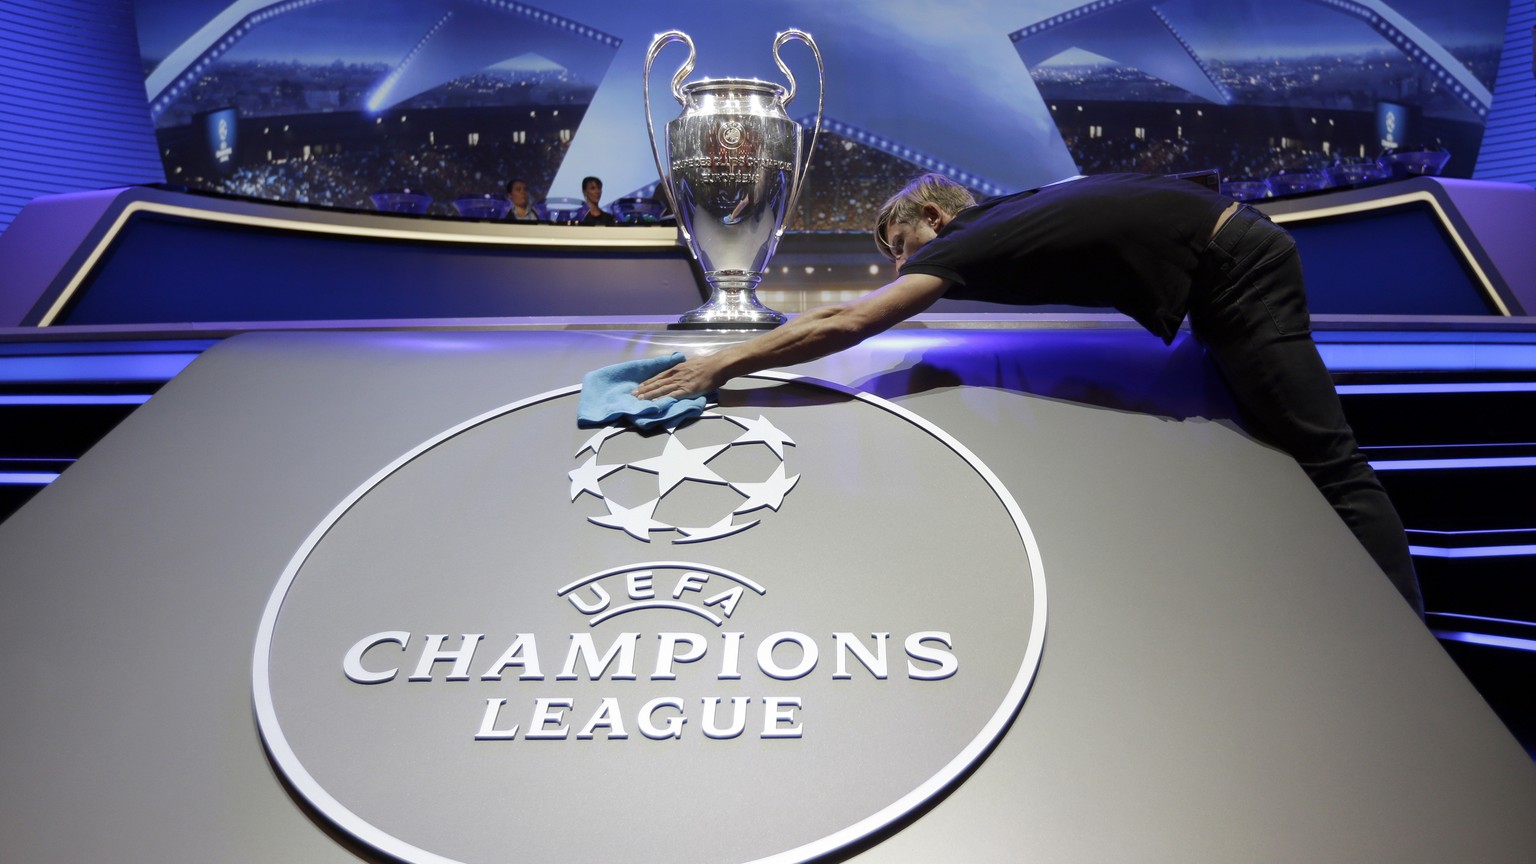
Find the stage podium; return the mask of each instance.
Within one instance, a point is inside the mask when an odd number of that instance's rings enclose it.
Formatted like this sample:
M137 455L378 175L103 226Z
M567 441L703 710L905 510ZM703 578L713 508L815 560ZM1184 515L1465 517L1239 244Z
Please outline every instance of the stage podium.
M899 328L825 361L733 381L699 419L670 434L576 426L582 374L610 363L718 346L730 336L609 329L243 333L213 346L0 528L11 678L0 722L0 848L14 861L751 861L1524 862L1536 860L1536 768L1290 459L1244 434L1199 346L1182 335L1171 349L1138 329L1111 325L1068 328Z

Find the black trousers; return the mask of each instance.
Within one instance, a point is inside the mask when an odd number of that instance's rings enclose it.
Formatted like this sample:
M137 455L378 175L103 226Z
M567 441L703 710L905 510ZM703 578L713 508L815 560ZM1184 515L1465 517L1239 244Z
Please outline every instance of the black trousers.
M1215 235L1205 251L1190 302L1189 318L1192 331L1215 361L1243 412L1245 427L1256 436L1292 455L1407 601L1422 616L1422 601L1402 522L1365 456L1361 453L1328 373L1312 340L1301 267L1293 239L1259 211L1244 204Z

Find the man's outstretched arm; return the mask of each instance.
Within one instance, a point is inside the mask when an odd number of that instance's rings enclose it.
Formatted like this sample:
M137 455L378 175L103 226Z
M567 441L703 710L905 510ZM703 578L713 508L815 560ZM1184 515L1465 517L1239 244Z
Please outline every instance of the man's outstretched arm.
M669 397L686 398L712 392L731 378L765 369L810 361L844 350L930 307L944 292L950 283L936 276L910 273L848 305L824 307L805 312L779 328L707 356L694 357L640 384L632 393L641 399Z

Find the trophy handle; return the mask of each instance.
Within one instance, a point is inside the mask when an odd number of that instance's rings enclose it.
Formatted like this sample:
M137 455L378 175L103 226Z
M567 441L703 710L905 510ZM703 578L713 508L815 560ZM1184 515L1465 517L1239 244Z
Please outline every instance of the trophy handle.
M677 218L679 229L686 243L692 244L690 234L682 218L671 184L668 171L664 169L660 160L649 96L649 76L653 62L666 45L676 42L682 42L687 46L689 53L686 60L673 77L671 84L672 94L681 105L686 104L681 88L685 78L694 68L696 57L695 45L687 34L677 30L670 30L655 36L646 56L643 75L645 116L654 160L660 182L660 188L664 191L672 212Z
M785 108L795 98L796 92L795 78L780 56L780 48L790 41L801 41L809 47L816 61L818 73L818 103L815 124L810 145L795 176L787 211L788 216L775 234L781 236L794 215L811 161L823 116L825 89L823 61L818 48L809 33L796 29L790 29L778 34L773 44L773 57L779 69L789 81L789 87L780 104ZM692 58L690 54L690 69Z

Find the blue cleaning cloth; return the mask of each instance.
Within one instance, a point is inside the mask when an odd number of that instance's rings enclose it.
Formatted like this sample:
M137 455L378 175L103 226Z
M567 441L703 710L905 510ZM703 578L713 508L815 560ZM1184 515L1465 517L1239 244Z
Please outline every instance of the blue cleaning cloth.
M582 427L603 426L626 422L639 429L669 428L703 413L706 403L704 396L681 399L667 397L651 400L643 400L632 395L631 390L640 383L684 361L685 355L675 352L669 356L643 359L616 364L591 371L584 376L578 406L578 425Z

